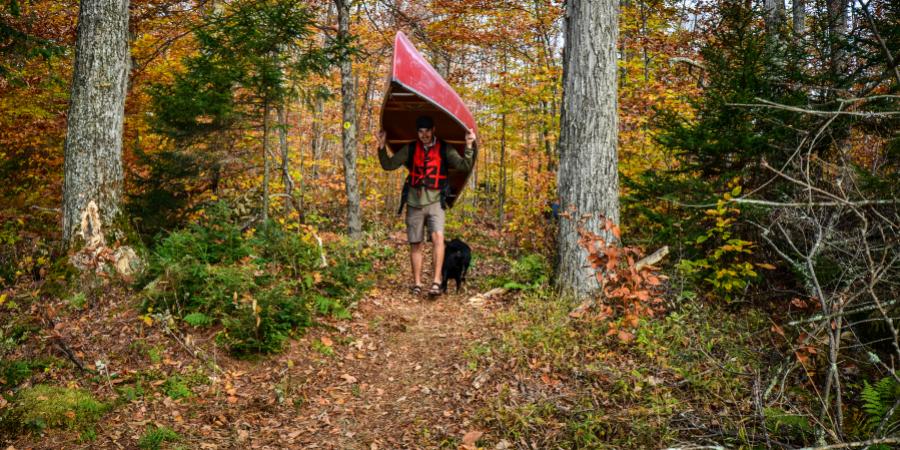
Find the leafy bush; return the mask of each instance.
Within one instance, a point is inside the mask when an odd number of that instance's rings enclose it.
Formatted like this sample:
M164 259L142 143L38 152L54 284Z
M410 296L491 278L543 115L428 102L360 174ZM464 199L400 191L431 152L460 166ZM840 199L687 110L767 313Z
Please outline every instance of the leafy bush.
M493 279L491 284L495 286L500 286L506 289L519 290L525 291L529 290L533 290L545 285L549 280L549 275L553 272L545 256L537 253L533 253L522 256L511 264L509 274Z
M729 206L728 202L731 198L740 194L742 188L738 186L718 200L715 208L706 211L707 216L713 223L704 233L695 240L694 245L706 250L705 256L697 259L682 259L678 265L679 270L698 285L707 287L720 298L730 302L735 294L744 290L758 277L757 267L771 269L775 267L768 264L755 264L749 261L755 248L754 243L735 236L734 226L740 213L739 209Z
M309 326L313 321L312 314L327 314L341 318L350 317L346 307L370 286L364 274L370 272L373 258L385 257L385 253L356 244L337 243L326 250L331 260L327 267L321 267L322 256L319 244L310 230L289 232L272 222L255 234L251 229L243 233L228 208L221 203L207 211L205 221L160 237L150 259L143 294L143 308L147 311L170 312L192 326L207 326L219 324L223 327L218 341L226 345L236 356L279 351L293 331Z

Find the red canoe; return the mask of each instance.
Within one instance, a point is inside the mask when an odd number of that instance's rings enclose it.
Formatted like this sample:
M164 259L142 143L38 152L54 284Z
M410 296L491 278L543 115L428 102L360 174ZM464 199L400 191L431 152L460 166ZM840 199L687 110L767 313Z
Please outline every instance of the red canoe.
M385 95L381 115L381 125L387 136L387 141L391 149L398 150L404 145L417 139L415 120L419 115L428 115L434 118L436 135L454 147L460 155L464 154L466 129L471 128L477 133L477 127L472 115L459 96L416 49L402 32L396 34L392 62L391 75ZM448 206L452 206L465 187L470 172L461 172L450 169L449 177L452 196L448 200Z

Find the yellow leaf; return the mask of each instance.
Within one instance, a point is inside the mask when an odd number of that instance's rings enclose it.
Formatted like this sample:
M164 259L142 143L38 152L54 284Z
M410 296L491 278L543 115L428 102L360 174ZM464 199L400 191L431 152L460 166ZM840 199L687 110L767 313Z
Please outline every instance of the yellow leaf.
M153 324L153 320L150 316L144 315L146 316L142 316L142 319L147 326L152 326Z
M4 294L0 294L0 305L2 305L5 303L7 296L7 295L5 292Z

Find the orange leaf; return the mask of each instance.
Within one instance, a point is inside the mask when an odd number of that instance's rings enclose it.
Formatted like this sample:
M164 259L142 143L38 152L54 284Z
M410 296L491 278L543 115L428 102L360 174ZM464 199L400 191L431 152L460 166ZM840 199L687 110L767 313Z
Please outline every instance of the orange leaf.
M624 343L628 343L634 339L634 335L628 332L624 331L619 331L617 335L618 339L622 342Z

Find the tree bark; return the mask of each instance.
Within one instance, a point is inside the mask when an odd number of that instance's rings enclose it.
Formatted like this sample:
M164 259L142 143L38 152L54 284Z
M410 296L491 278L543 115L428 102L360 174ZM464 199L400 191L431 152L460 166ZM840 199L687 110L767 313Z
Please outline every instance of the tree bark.
M128 30L129 0L81 0L71 96L69 106L65 151L63 198L63 244L70 247L81 233L82 219L91 203L95 205L102 227L109 228L118 213L123 186L122 143L125 102L130 65Z
M347 58L340 63L343 119L342 129L343 161L345 176L345 184L348 203L348 231L351 238L355 239L359 237L361 233L360 202L357 175L357 125L356 102L356 81L353 75L351 58ZM349 24L351 0L335 0L338 12L339 27L337 32L343 37L350 34Z
M316 94L312 117L312 135L311 139L312 155L312 169L311 178L314 182L318 177L319 164L325 145L323 119L324 111L324 98L320 95Z
M263 143L264 165L263 190L263 197L262 220L263 226L267 226L269 207L269 180L270 176L269 161L269 146L268 142L269 114L269 100L265 98L264 103L263 126Z
M288 123L287 112L283 104L277 105L277 111L279 126L279 142L281 157L281 177L284 188L288 206L297 210L298 214L301 214L301 211L295 200L293 193L295 184L290 174L290 164L288 140Z
M846 56L843 48L847 33L848 21L848 0L827 0L829 40L829 45L831 53L831 64L834 77L839 78L844 76L846 64Z
M806 22L806 0L792 0L792 10L793 22L792 26L794 37L802 37L806 31L805 21Z
M563 95L559 146L560 164L558 175L558 188L560 203L563 213L559 222L559 253L558 282L562 291L582 298L588 296L599 286L587 260L587 252L579 243L579 227L598 234L610 242L613 238L610 233L603 231L601 218L608 218L618 225L619 219L617 160L617 74L616 45L618 34L618 0L569 0L567 10L563 67Z
M784 23L786 14L784 0L765 0L764 4L765 12L765 19L766 31L769 33L777 33L778 31Z

